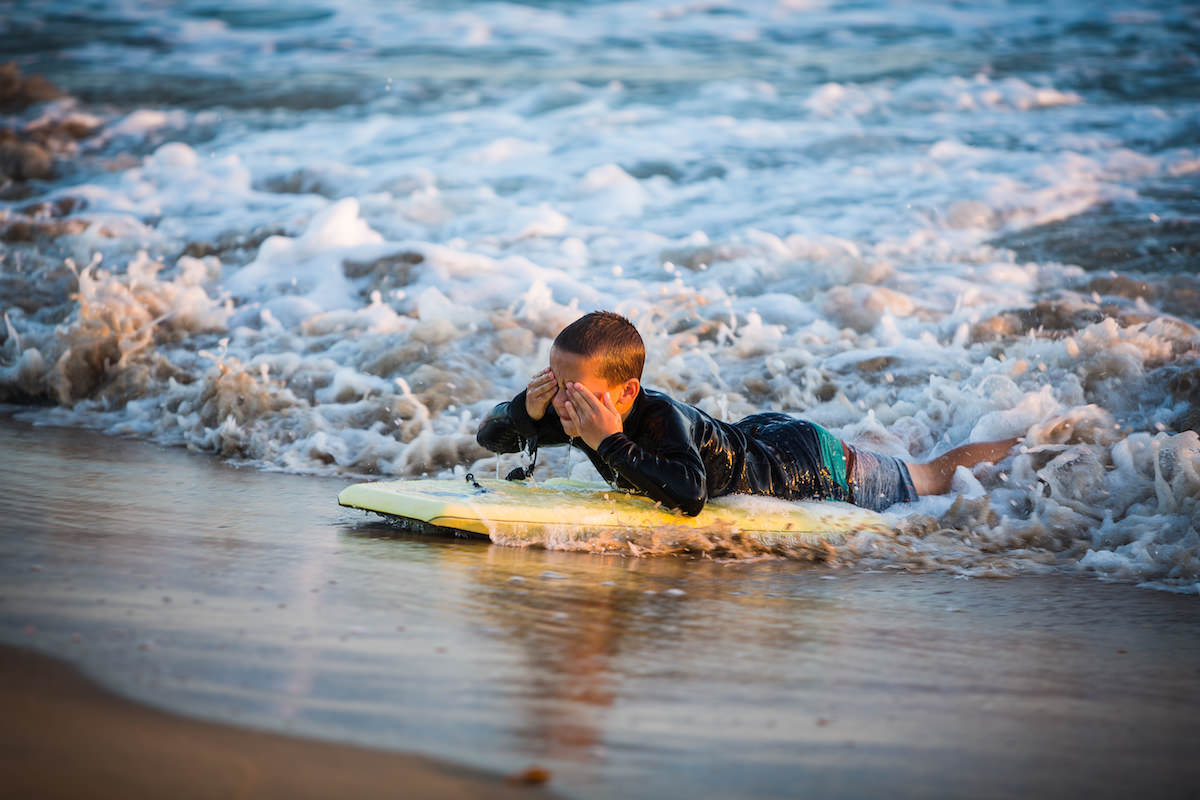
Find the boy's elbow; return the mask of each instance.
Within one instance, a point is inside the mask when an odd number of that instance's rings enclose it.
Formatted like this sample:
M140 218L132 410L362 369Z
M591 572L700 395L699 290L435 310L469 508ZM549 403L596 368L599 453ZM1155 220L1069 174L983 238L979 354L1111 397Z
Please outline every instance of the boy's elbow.
M707 499L707 492L705 483L701 481L684 494L676 494L672 499L671 506L686 516L696 516L702 511Z
M481 422L476 434L476 442L485 449L497 453L518 452L523 446L522 438L516 430L508 414L508 403L500 403Z
M475 439L478 445L490 451L495 451L494 443L495 433L494 426L489 425L490 420L486 419L482 421L477 430Z
M520 437L512 430L491 420L485 420L477 430L476 439L477 444L490 452L499 453L517 452L522 446Z
M693 517L698 515L703 508L706 501L704 497L694 498L681 498L677 496L670 496L663 498L658 498L651 496L650 499L655 501L663 507L671 511L680 513L685 516Z

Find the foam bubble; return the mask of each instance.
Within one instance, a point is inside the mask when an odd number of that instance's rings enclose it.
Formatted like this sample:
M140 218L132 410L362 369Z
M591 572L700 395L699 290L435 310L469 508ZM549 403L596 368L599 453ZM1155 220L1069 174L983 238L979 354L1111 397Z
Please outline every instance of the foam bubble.
M298 294L310 303L314 311L349 307L355 304L352 288L343 268L343 261L349 256L357 255L361 247L382 243L383 239L359 215L359 202L354 198L346 198L332 204L314 217L303 234L297 237L273 236L265 240L260 247L256 258L223 283L225 288L244 297L287 295ZM271 310L278 317L278 309Z

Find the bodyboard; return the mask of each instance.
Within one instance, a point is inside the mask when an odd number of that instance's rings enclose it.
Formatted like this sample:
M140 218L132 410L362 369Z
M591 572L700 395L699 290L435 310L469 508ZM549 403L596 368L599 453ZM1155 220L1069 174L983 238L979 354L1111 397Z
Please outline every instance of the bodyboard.
M820 541L835 540L859 531L887 532L890 528L878 513L841 502L829 501L790 502L766 497L732 496L709 500L700 514L691 517L666 509L647 498L598 485L554 479L536 484L493 479L465 480L418 479L355 484L342 490L337 498L340 505L375 512L398 520L418 523L416 529L432 528L454 533L482 535L508 542L543 539L548 531L569 536L651 530L733 533L756 538Z

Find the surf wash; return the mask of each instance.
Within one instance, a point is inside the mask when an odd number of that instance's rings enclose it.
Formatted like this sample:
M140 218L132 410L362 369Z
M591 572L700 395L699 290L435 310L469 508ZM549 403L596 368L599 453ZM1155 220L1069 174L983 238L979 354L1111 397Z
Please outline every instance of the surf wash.
M532 479L537 465L538 444L536 436L526 442L524 448L521 452L528 452L530 460L528 464L516 467L505 476L506 480L513 481L523 481L527 479ZM499 480L500 465L500 455L496 454L496 476Z
M523 451L529 454L529 464L516 467L505 476L506 480L513 481L522 481L533 478L537 463L538 446L536 438L529 441ZM575 457L577 437L571 437L567 443L567 459L565 469L565 474L568 479L572 475ZM496 479L500 478L500 458L499 453L496 457Z
M565 476L568 480L572 479L575 458L577 437L570 437L567 446L567 456L565 468ZM613 490L628 493L628 490L623 489L618 486L615 481L606 481Z
M568 480L572 480L575 458L577 437L571 437L567 444L567 458L565 468L565 475ZM630 494L629 490L621 488L615 481L606 481L612 490Z

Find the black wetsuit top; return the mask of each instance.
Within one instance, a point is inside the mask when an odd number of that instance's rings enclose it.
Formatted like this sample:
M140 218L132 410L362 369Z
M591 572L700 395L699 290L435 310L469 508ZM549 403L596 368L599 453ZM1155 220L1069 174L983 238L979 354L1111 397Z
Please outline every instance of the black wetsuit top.
M595 451L578 438L571 443L552 407L536 422L527 414L524 391L509 402L499 403L482 422L476 437L480 445L495 453L535 451L539 445L575 444L583 450L602 477L616 487L640 493L691 516L699 513L708 498L737 493L769 495L786 499L848 499L848 490L837 482L823 463L816 425L779 413L756 414L733 423L719 421L702 411L659 392L642 388L623 424L623 431L606 437Z

